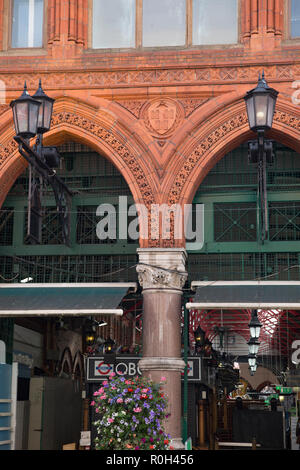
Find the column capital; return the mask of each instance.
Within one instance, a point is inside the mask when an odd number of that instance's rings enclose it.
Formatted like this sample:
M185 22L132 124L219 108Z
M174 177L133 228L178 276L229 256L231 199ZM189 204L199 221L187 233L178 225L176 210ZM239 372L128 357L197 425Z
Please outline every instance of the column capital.
M139 257L139 263L136 267L140 284L143 289L169 289L181 291L187 279L187 273L185 270L185 266L187 255L185 249L170 248L166 249L160 248L142 248L137 250Z

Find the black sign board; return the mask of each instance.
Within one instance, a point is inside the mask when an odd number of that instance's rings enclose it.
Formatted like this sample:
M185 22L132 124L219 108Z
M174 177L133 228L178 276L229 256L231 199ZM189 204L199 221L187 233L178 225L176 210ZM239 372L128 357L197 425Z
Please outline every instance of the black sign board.
M108 364L104 362L104 356L99 357L91 356L86 359L86 381L90 383L93 382L98 382L107 379L111 373L115 373L116 376L133 377L137 375L141 375L141 371L139 370L138 363L141 358L136 356L130 356L125 355L121 356L118 356L114 364ZM188 357L188 372L187 377L189 382L197 382L201 380L201 357ZM185 376L182 372L182 378Z

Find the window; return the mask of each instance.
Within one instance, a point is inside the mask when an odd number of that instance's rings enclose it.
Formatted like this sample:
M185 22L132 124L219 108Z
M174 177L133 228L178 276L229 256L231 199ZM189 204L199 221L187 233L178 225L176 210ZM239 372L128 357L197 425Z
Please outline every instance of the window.
M149 47L188 46L224 44L233 44L238 42L238 10L239 0L190 0L93 0L92 38L91 42L92 48L130 48Z
M292 38L299 37L300 37L300 4L299 0L291 0L291 6L290 4L291 9L290 14L290 33Z
M215 0L193 0L193 45L229 44L236 43L238 39L238 25L237 21L238 15L238 4L237 0Z
M93 48L126 48L135 47L135 0L93 0Z
M142 26L143 34L143 47L168 46L176 46L185 45L186 39L186 0L143 0L143 22Z
M11 48L27 48L42 47L43 43L43 20L44 0L14 0L12 8L12 27Z

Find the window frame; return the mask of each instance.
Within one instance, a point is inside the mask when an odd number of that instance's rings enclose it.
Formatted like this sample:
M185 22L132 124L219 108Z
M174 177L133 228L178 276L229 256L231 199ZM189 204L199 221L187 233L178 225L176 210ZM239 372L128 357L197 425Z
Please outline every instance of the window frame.
M287 0L285 1L284 10L284 38L285 42L290 43L300 42L300 33L299 36L292 37L291 34L291 20L292 16L291 12L292 2L291 0Z
M6 55L38 55L42 54L46 52L47 40L47 29L48 7L48 0L44 0L43 13L43 23L42 42L42 46L36 47L26 47L18 48L12 47L12 30L13 8L13 2L10 0L4 0L3 19L3 45L1 55L5 54Z
M181 50L189 48L192 49L206 49L235 48L241 46L241 0L237 0L237 42L233 43L219 44L193 44L193 0L186 0L186 21L185 44L177 46L149 46L145 47L142 43L143 39L142 20L143 22L143 0L136 0L135 40L135 47L127 48L93 48L93 0L89 0L88 39L88 51L93 52L103 52L132 51L143 50L147 51L167 49Z

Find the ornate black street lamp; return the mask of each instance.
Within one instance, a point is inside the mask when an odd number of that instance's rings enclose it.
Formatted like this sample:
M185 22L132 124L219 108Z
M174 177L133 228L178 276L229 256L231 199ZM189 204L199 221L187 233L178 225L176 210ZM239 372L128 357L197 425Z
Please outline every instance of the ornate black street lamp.
M46 95L43 90L41 84L41 80L39 80L39 87L35 94L34 93L33 98L40 103L40 105L37 126L37 133L41 135L50 130L52 114L53 110L54 99Z
M252 312L251 319L249 324L250 334L251 338L258 340L258 339L260 335L261 326L262 326L258 319L257 310L252 310Z
M55 168L59 168L60 156L56 147L43 147L43 134L50 130L54 99L47 96L42 89L40 79L38 89L32 98L27 91L26 81L21 96L10 103L13 113L14 124L16 132L15 140L19 146L19 151L29 164L29 179L28 212L27 242L31 243L41 243L42 229L42 216L41 189L44 184L48 184L52 187L55 197L58 215L62 227L63 241L65 244L69 244L70 227L70 218L69 218L72 193L59 177L57 176ZM29 142L36 135L36 144L31 148Z
M260 234L259 238L262 243L268 238L268 218L267 195L266 164L273 161L273 143L269 140L265 140L265 132L269 130L272 126L278 92L274 89L268 86L263 73L259 78L257 87L247 92L244 98L246 103L249 126L251 130L257 133L257 140L249 142L248 146L250 162L256 164L258 168L258 194L260 203L259 222L258 230Z
M11 102L10 105L12 107L14 123L17 137L22 138L28 140L36 135L37 131L38 117L39 116L40 102L37 101L30 96L27 90L26 81L25 83L23 92L21 96L17 99Z

